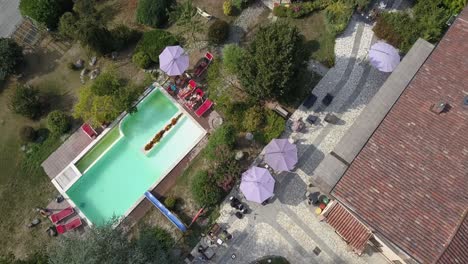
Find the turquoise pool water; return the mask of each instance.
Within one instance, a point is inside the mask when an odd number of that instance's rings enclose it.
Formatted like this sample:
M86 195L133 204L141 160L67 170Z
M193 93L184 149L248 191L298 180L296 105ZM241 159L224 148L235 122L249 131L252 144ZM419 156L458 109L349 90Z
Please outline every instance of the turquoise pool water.
M114 216L123 216L146 191L186 154L204 132L195 122L184 114L175 127L170 130L147 156L141 151L146 143L169 122L179 110L160 90L154 91L138 105L138 111L132 115L128 115L122 120L121 127L124 136L118 141L93 165L85 172L83 176L65 192L93 224L100 224L110 219Z

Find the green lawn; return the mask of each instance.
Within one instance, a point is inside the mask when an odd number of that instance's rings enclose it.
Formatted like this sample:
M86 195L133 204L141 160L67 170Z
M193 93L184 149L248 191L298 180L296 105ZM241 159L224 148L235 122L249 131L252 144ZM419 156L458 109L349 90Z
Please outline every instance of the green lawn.
M328 67L330 67L334 65L335 56L334 52L335 40L336 36L332 33L327 30L326 25L324 14L323 12L315 12L305 18L297 19L281 18L282 20L286 20L293 25L297 26L301 32L305 37L307 49L311 52L311 58L316 60Z
M119 126L117 125L108 132L100 141L75 164L79 171L83 173L93 162L113 144L120 136Z

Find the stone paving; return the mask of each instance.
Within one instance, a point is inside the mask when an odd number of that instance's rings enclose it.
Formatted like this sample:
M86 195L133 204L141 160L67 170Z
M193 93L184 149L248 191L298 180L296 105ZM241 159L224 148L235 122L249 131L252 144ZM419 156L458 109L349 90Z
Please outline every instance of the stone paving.
M327 71L313 62L308 65L313 70L320 71L324 76L320 82L312 91L319 98L312 108L306 109L301 105L289 120L304 119L309 115L319 116L320 121L314 125L306 124L306 129L301 133L285 132L282 137L294 139L298 147L299 161L295 172L276 174L275 196L270 204L263 206L254 203L243 201L252 210L241 221L233 215L234 211L228 203L223 203L218 223L232 234L233 238L226 245L218 247L211 263L248 263L266 255L280 255L285 257L292 263L387 263L386 259L379 253L367 253L359 257L353 253L331 227L316 217L312 207L305 202L305 192L315 169L323 159L336 145L344 134L350 127L389 75L376 70L369 65L366 58L369 48L375 41L372 30L372 25L367 23L363 17L355 15L350 22L346 31L337 38L335 47L336 65ZM340 119L335 125L322 121L327 113L332 113ZM321 101L328 92L335 97L329 106L322 105ZM402 1L397 0L388 2L389 8L398 8ZM231 194L241 198L242 196L236 187ZM320 254L313 253L315 248L319 248Z

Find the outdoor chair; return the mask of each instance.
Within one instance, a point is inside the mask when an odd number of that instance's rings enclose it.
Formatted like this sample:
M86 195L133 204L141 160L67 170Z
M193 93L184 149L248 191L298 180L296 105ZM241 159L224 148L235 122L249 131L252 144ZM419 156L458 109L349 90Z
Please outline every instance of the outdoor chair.
M56 227L57 231L59 234L63 234L64 233L75 229L81 226L82 224L82 222L80 218L79 217L72 220L72 221L66 224L62 225L57 225Z
M313 125L317 122L318 118L318 117L313 115L309 115L306 119L307 122Z
M304 100L303 106L308 109L312 107L315 103L317 99L317 98L318 97L313 94L312 94L308 96L305 101Z
M329 93L327 93L325 97L322 99L322 103L326 106L329 106L334 98L334 96Z
M277 104L273 110L278 114L284 118L284 119L288 119L290 115L290 114L286 109L281 106L282 105Z
M50 216L51 221L55 224L71 215L72 214L74 213L74 209L71 207L67 207L59 212L54 214Z
M208 99L196 110L195 115L196 113L197 117L201 117L212 107L213 103L210 99Z

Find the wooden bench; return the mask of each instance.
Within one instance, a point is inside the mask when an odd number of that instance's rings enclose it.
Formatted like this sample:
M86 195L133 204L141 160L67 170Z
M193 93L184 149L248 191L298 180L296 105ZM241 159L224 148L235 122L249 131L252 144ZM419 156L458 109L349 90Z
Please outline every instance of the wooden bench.
M287 119L289 118L290 114L285 108L278 104L277 104L273 110L278 114L284 118Z

